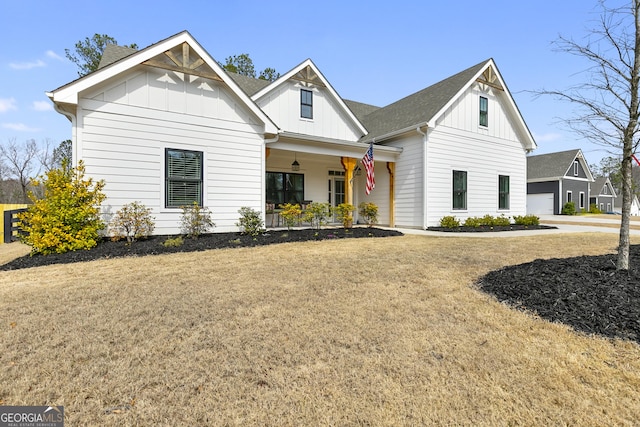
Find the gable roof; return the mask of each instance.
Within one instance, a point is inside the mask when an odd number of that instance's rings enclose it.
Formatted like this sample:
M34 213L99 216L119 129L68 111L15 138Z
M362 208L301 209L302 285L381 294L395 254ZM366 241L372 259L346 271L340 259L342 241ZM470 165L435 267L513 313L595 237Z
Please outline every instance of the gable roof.
M276 89L286 82L292 79L297 80L307 85L318 86L324 87L328 93L363 135L367 134L367 130L331 85L327 79L325 78L311 59L307 59L283 75L267 86L252 95L252 99L257 102L260 99Z
M449 102L484 67L487 61L482 62L448 78L375 111L363 118L363 122L369 131L366 139L374 139L390 133L404 131L422 124L423 126L432 120L436 114L444 108Z
M77 105L80 93L111 78L129 70L141 64L145 64L188 74L198 75L217 80L225 84L256 117L265 124L265 134L276 134L278 129L268 116L263 112L229 75L186 30L175 35L116 60L89 74L47 93L55 105ZM111 49L115 55L124 54L124 50L118 49ZM191 52L198 59L191 62ZM60 109L68 111L68 107Z
M596 177L593 186L593 193L597 195L603 194L602 191L606 185L609 189L610 193L605 195L610 196L617 197L615 190L609 178L607 177Z
M551 180L558 180L564 178L576 159L580 161L589 181L594 180L587 163L580 149L574 149L565 151L532 156L527 156L527 181L544 179Z
M252 96L267 86L271 84L271 82L267 80L259 79L250 77L227 71L227 73L238 85L242 89L250 96Z
M391 137L422 126L434 127L436 121L456 100L466 90L477 81L481 81L504 91L506 104L516 119L515 125L524 139L523 147L528 150L534 150L537 146L493 60L488 59L415 93L384 107L374 111L361 119L370 132L362 140L369 141Z

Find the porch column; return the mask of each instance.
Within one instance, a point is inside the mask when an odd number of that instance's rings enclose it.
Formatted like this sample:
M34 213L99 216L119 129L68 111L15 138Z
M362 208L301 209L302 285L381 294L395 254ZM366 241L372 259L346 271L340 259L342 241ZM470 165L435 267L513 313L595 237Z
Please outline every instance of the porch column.
M387 162L387 169L389 173L389 227L395 227L395 162Z
M345 193L346 203L353 204L353 173L357 163L357 159L345 157L341 157L341 163L345 171Z

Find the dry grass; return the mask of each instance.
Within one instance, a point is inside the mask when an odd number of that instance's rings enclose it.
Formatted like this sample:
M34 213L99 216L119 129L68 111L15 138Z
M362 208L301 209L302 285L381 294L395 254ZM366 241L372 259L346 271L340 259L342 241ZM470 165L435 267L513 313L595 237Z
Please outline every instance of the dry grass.
M1 273L0 278L0 403L7 405L64 405L68 425L525 425L638 425L640 421L640 345L585 336L503 306L474 288L474 280L491 269L540 258L613 252L617 242L615 234L595 233L486 239L410 236L396 238L317 242L72 264Z

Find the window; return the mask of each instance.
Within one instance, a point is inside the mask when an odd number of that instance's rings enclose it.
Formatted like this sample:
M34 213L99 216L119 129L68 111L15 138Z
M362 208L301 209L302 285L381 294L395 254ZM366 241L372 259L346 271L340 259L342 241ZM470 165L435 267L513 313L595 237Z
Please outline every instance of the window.
M479 124L479 125L487 127L488 125L488 99L485 97L479 97L480 102L479 107L480 105Z
M578 160L575 160L574 163L573 168L573 172L574 176L578 176L579 174L579 164Z
M569 191L567 193L567 198L566 202L569 203L567 202L572 202L572 193L573 192Z
M499 175L499 183L498 187L499 195L499 209L509 209L510 205L510 200L509 193L510 191L509 176Z
M585 207L585 194L584 192L580 192L579 195L579 207L580 209L584 209Z
M300 93L301 97L301 117L304 118L313 119L313 93L309 90L301 89Z
M609 187L605 186L603 188L603 194L606 194L604 195L608 194L608 188Z
M304 175L284 172L266 172L266 199L269 203L273 203L277 207L282 204L288 203L301 205L304 200Z
M463 210L467 209L467 171L459 171L453 170L453 210Z
M194 201L202 206L203 172L203 153L198 151L192 151L173 149L165 149L165 207L178 207L192 204Z

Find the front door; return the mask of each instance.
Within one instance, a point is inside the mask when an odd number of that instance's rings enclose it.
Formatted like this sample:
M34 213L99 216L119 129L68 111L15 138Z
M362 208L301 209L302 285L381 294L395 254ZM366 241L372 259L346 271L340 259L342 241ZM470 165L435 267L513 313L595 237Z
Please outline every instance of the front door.
M345 202L345 186L344 171L329 171L328 188L328 201L332 208L340 204ZM333 215L333 221L337 223L337 219Z

